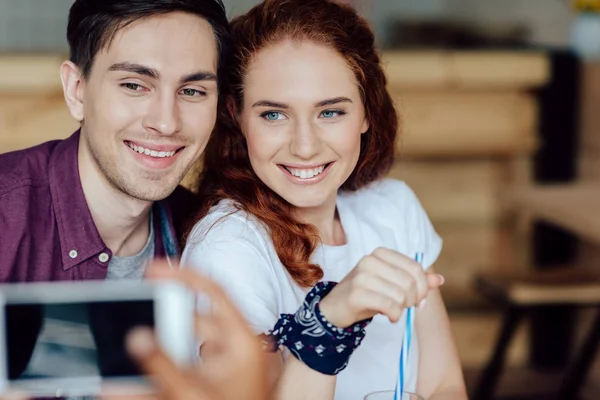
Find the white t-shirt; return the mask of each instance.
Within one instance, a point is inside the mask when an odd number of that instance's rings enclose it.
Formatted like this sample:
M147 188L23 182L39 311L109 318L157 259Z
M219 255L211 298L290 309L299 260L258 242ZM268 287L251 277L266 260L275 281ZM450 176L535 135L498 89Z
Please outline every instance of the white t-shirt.
M256 332L262 333L272 329L282 313L296 313L308 291L295 283L279 260L265 226L254 217L237 210L231 201L221 201L192 230L182 257L182 263L193 267L222 285ZM423 268L428 268L437 259L443 243L433 228L425 212L411 189L403 182L391 179L383 179L355 192L340 192L337 201L337 208L347 241L343 246L318 246L311 260L320 265L324 272L324 281L341 281L356 265L361 258L379 247L389 248L413 258L417 252L423 253ZM405 316L394 325L385 317L378 315L366 329L366 336L360 347L352 355L347 368L338 375L335 400L362 400L367 393L380 390L393 390L398 376L399 358L405 328ZM413 335L404 390L415 390L418 366L418 343ZM289 356L286 348L284 357Z

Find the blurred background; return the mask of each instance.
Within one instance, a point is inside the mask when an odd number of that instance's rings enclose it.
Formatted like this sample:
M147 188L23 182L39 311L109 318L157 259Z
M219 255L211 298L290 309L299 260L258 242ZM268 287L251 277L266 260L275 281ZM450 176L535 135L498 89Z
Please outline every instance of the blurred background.
M446 246L435 268L447 277L443 290L470 392L473 399L600 399L600 358L595 355L600 333L600 282L597 272L600 259L600 132L600 0L353 0L353 4L372 22L394 97L403 122L398 161L390 175L405 180L418 195ZM0 0L0 152L12 151L71 134L77 127L64 106L57 68L68 52L65 36L67 13L73 0ZM256 0L224 0L230 16L245 12Z

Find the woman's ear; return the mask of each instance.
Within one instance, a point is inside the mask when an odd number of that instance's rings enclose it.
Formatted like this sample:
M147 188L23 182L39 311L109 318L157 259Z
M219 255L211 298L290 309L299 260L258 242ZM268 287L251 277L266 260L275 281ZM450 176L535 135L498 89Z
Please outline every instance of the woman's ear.
M235 100L234 96L228 96L225 101L227 117L231 122L242 134L245 137L244 131L242 127L243 123L241 114Z
M228 96L226 99L226 105L227 111L229 115L228 116L232 119L238 122L238 116L237 109L235 103L235 101L232 96Z
M367 118L365 117L361 131L361 135L362 134L366 133L369 129L370 128L370 124Z

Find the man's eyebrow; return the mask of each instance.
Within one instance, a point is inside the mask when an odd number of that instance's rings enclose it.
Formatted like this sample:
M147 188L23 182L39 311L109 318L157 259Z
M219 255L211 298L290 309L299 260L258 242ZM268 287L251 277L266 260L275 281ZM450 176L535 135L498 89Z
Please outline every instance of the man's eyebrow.
M337 97L335 98L327 99L319 102L315 104L315 108L317 108L336 104L346 102L353 103L351 99L346 97Z
M180 79L180 84L199 81L217 81L217 75L214 73L206 71L200 71L185 76Z
M286 109L290 106L284 103L279 103L274 101L266 100L260 100L253 104L252 107L268 107Z
M157 70L144 65L126 62L116 63L109 67L109 71L123 71L130 72L141 75L149 77L155 79L159 79L160 75Z
M150 67L140 64L125 62L113 64L109 67L109 71L125 71L149 77L157 80L160 78L160 74L157 70ZM217 74L207 71L199 71L187 75L181 78L179 83L182 84L191 82L208 80L215 81L217 80Z

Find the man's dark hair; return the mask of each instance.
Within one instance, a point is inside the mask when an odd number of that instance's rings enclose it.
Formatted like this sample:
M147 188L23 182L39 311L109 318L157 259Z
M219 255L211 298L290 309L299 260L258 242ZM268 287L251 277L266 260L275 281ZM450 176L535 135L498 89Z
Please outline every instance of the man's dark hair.
M221 0L76 0L70 9L67 31L67 38L70 48L70 60L79 67L84 78L88 78L92 68L95 56L100 50L109 45L115 34L120 30L135 21L147 17L175 12L183 12L196 15L206 20L211 26L214 33L219 54L218 69L219 82L221 83L222 69L225 63L225 57L229 51L229 26L224 5Z

